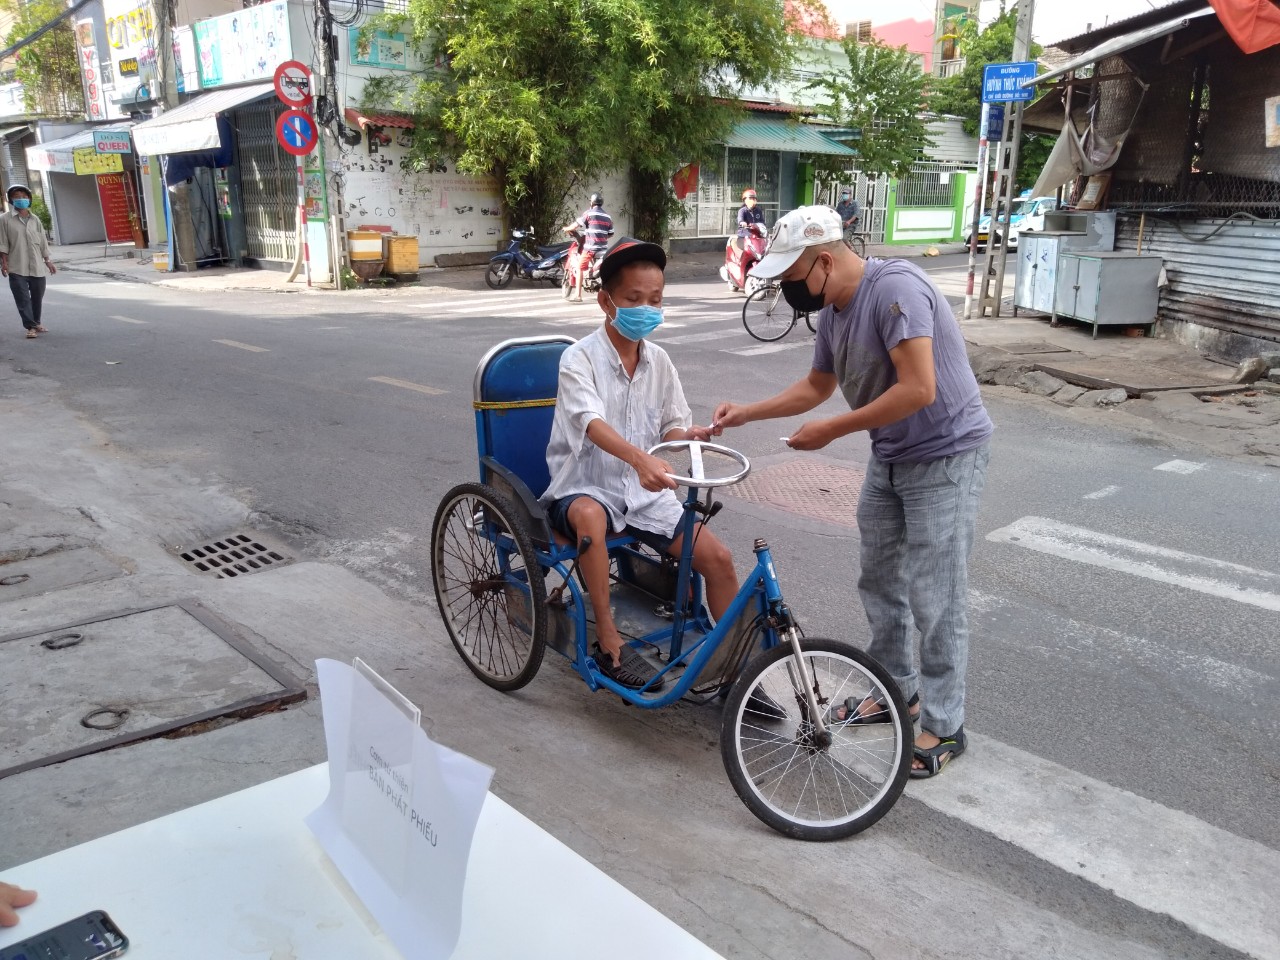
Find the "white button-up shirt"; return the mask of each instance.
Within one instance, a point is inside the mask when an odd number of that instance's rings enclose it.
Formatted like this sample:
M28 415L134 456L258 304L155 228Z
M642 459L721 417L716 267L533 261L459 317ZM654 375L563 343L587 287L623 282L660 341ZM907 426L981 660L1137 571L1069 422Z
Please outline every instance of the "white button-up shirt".
M687 429L693 421L677 372L664 349L642 340L635 375L629 378L618 353L601 327L565 350L560 361L556 406L547 456L551 482L541 501L547 504L574 494L588 494L599 500L608 510L611 529L621 531L628 524L647 531L673 537L684 510L673 490L648 491L642 487L632 466L597 447L586 435L590 423L601 418L628 442L646 451L673 429Z

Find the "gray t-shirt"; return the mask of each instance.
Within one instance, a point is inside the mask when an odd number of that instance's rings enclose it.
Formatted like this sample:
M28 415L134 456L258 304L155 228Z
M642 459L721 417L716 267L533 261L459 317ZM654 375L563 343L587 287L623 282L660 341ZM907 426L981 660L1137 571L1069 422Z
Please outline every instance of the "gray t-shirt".
M829 305L820 312L812 369L834 375L851 409L863 408L896 383L896 371L888 353L903 340L921 337L932 337L936 385L936 400L928 407L887 426L870 430L874 457L884 462L924 463L973 449L987 441L994 429L981 397L952 308L924 271L908 261L871 259L851 302L841 309Z

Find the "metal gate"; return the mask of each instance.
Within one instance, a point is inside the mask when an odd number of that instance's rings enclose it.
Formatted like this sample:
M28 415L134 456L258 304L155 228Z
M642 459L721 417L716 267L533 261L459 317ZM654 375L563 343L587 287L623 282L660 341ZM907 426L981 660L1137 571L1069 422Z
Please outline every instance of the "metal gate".
M871 176L856 170L837 180L814 180L814 203L835 207L838 203L841 189L847 187L851 189L853 198L859 204L861 219L858 231L866 235L869 243L884 243L887 213L887 202L890 180L884 176Z
M297 161L280 148L276 140L275 125L283 105L272 99L241 107L231 114L231 122L236 129L237 153L248 255L251 259L293 262L297 250Z

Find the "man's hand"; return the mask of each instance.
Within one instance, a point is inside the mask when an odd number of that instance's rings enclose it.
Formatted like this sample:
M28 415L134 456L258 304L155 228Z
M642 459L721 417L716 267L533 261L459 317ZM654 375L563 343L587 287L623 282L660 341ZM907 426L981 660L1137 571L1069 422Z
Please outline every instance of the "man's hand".
M642 487L647 491L656 492L665 489L674 489L679 486L668 474L675 472L670 464L660 458L641 452L632 464L637 474Z
M707 442L711 440L713 434L712 428L698 425L694 425L684 431L685 435L684 439L694 441Z
M841 435L830 420L816 420L804 424L787 440L788 444L792 449L806 451L818 450L824 448Z
M711 434L715 436L720 436L726 428L740 426L750 421L745 415L745 405L728 402L723 402L716 407L712 417Z
M57 273L57 268L51 260L46 260L45 262L48 269L51 275Z
M0 927L13 927L20 921L14 908L25 907L34 902L37 896L36 892L6 883L0 882Z

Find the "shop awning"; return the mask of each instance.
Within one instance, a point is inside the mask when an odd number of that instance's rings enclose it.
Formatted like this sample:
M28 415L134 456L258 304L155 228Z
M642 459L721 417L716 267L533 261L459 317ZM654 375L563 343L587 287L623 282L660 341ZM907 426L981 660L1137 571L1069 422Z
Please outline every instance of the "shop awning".
M825 136L815 126L768 118L749 118L739 122L727 141L727 146L761 150L768 150L811 155L858 156L856 151Z
M7 139L15 135L28 132L32 129L30 124L21 124L0 129L0 139Z
M133 129L134 143L140 155L162 155L190 152L216 151L222 147L217 121L217 115L274 93L272 83L261 83L240 87L224 89L202 94L154 119L137 124Z
M411 117L402 114L362 113L352 108L347 108L344 112L344 117L348 122L357 125L361 132L368 126L400 128L401 129L411 129L416 125Z
M1023 83L1022 87L1037 84L1130 50L1174 32L1201 18L1215 14L1211 7L1109 39L1090 50L1055 67L1049 71Z
M26 148L26 153L28 169L55 173L75 174L74 153L76 149L94 148L93 132L91 129Z

